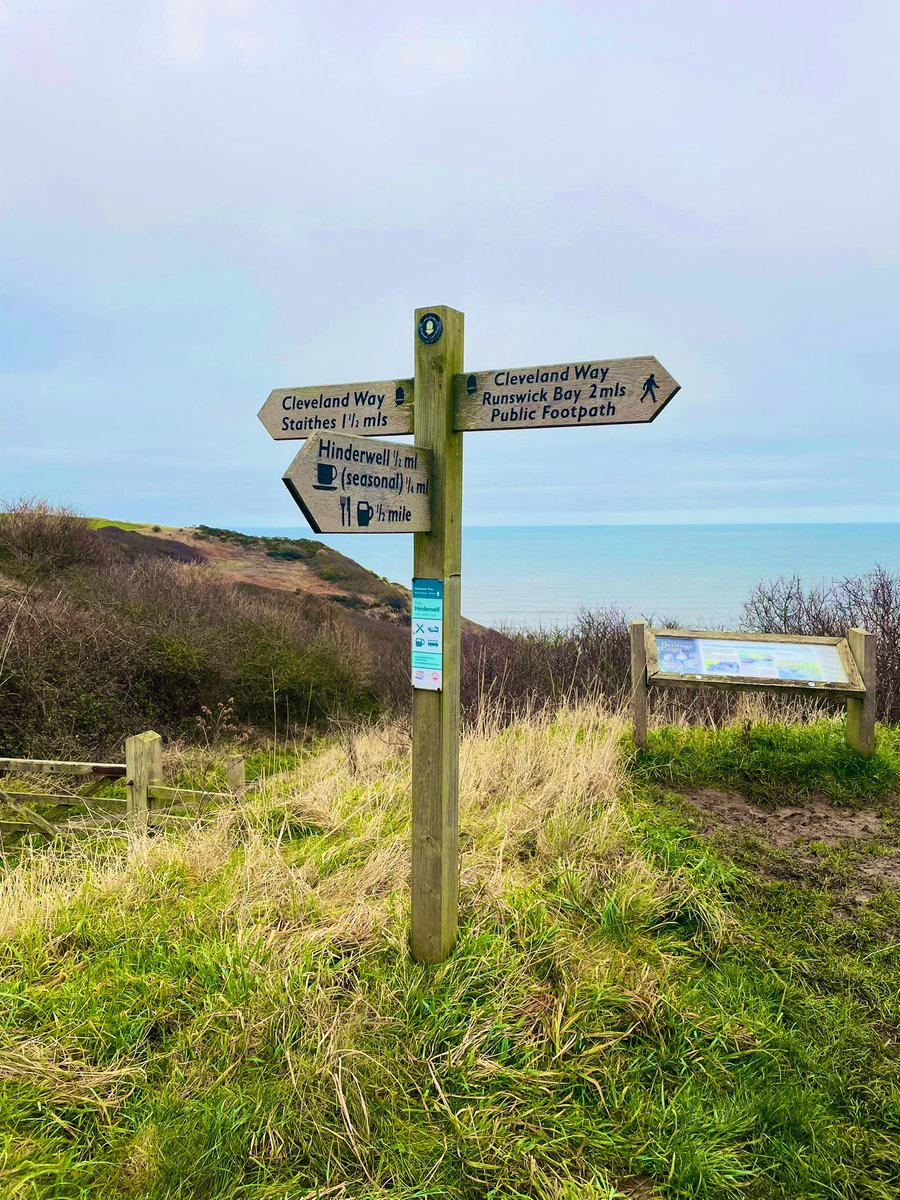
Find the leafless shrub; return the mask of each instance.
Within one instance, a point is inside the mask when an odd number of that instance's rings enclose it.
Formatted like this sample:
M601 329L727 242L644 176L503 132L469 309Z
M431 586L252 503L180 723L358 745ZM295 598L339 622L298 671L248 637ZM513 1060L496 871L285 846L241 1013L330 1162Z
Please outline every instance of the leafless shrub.
M55 507L40 499L22 498L8 504L0 520L0 562L8 563L10 571L21 577L33 579L53 577L74 567L97 564L108 560L112 552L110 547L85 520L68 507Z
M892 723L900 722L900 575L892 574L880 566L875 566L870 572L833 580L826 585L804 585L799 577L791 576L757 584L744 607L742 621L745 629L808 636L843 636L851 627L863 627L876 635L878 666L877 712L879 720Z
M0 591L0 643L4 661L0 692L0 753L48 757L116 754L127 735L149 727L167 735L204 736L195 719L199 713L215 737L226 725L272 727L273 691L280 732L302 736L304 728L321 726L333 711L371 718L382 704L375 653L360 631L340 612L314 597L250 593L222 581L212 569L155 558L125 559L115 557L69 574L64 583L35 582L29 589Z

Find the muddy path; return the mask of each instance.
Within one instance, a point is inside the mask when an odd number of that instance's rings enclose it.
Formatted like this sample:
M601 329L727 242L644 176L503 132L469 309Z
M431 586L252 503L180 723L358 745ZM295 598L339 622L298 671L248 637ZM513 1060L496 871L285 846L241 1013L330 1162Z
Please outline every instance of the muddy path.
M854 915L887 890L900 889L900 796L889 797L873 809L853 809L835 804L826 794L812 794L800 801L775 809L759 806L737 793L707 787L677 793L694 817L692 822L702 836L710 837L735 860L744 863L766 879L787 881L805 886L824 887L833 893L835 912Z

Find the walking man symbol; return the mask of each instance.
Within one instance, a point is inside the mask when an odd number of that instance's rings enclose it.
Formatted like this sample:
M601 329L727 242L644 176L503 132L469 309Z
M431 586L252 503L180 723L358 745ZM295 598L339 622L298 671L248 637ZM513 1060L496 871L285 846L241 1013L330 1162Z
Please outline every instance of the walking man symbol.
M654 374L650 374L643 385L643 392L640 398L642 404L647 395L655 403L656 399L655 390L659 386L655 378Z

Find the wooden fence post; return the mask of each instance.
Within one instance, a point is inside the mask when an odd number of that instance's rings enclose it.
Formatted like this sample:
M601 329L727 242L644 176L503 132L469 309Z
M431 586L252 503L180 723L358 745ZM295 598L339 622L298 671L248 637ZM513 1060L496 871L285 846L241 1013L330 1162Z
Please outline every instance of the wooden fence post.
M877 640L874 634L859 628L853 628L848 631L848 642L866 689L863 699L848 698L846 708L846 742L860 754L871 756L874 751L875 718L877 683L877 671L876 662Z
M228 790L238 797L242 797L246 789L246 773L245 760L240 756L230 756L226 762L226 781Z
M125 743L126 755L127 822L144 830L148 827L149 804L148 788L154 784L160 784L163 779L161 737L154 732L150 731L127 738Z
M641 621L631 621L630 626L631 656L631 675L634 739L638 749L645 749L647 742L648 718L648 691L646 673L646 655L645 624Z
M414 535L414 578L431 578L443 583L442 690L413 689L412 754L411 951L416 960L435 963L445 959L456 942L458 918L458 782L460 678L460 590L462 490L462 434L454 431L453 378L463 370L464 317L462 313L445 306L416 310L416 326L432 312L442 321L443 331L436 340L415 339L414 444L432 451L431 531Z

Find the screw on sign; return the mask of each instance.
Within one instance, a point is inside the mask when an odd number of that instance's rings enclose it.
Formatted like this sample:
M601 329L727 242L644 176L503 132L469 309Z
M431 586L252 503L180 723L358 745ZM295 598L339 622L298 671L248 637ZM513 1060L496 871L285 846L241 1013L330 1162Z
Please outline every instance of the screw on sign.
M679 384L654 357L571 361L552 365L463 372L463 314L444 305L415 311L415 376L368 383L273 389L258 415L273 439L307 441L284 474L284 482L316 532L378 533L407 531L414 535L414 569L411 629L411 680L413 687L412 788L412 952L420 961L441 962L451 951L457 935L458 883L458 787L462 458L463 431L650 423L679 391ZM415 433L415 446L372 440L377 436Z

